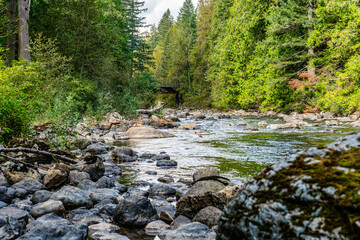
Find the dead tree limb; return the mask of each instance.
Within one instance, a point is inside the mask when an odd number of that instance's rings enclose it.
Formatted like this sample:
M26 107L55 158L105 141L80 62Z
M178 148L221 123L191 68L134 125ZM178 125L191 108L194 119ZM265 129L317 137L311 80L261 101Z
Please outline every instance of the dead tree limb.
M37 169L38 167L38 166L28 163L25 162L21 160L7 156L7 155L0 154L0 157L3 157L14 162L17 162L23 164L25 166Z
M38 154L50 157L69 163L74 164L79 163L73 159L57 154L51 153L44 151L34 149L24 148L0 148L0 152L6 153L13 152L21 152Z

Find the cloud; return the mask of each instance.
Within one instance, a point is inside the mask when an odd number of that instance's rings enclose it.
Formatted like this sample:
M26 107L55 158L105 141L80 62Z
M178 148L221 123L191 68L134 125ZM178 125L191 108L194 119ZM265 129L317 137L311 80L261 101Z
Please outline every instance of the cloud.
M144 7L149 9L141 15L147 18L145 20L147 24L154 24L154 22L157 26L159 22L160 21L162 16L166 11L169 7L171 13L175 20L177 18L179 10L183 4L184 0L145 0L145 4ZM193 3L195 7L197 6L198 2L198 0L192 0Z

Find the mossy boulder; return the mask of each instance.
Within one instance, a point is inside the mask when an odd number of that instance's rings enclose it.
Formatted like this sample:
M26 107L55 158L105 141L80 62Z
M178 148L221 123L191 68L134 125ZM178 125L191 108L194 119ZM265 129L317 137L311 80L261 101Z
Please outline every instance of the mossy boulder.
M360 134L352 134L321 149L313 148L292 156L269 166L241 189L237 197L228 204L220 221L217 239L225 240L231 239L358 239L360 232Z

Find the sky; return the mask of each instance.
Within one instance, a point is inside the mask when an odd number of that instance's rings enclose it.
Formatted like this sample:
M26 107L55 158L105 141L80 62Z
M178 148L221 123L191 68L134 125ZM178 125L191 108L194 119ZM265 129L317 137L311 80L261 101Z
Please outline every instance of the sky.
M149 9L142 15L147 18L145 19L146 23L151 25L155 23L157 27L159 25L158 24L162 16L169 7L171 13L175 20L177 18L179 10L183 4L184 0L145 0L145 4L144 7ZM198 5L198 0L192 0L192 2L196 9L197 3Z

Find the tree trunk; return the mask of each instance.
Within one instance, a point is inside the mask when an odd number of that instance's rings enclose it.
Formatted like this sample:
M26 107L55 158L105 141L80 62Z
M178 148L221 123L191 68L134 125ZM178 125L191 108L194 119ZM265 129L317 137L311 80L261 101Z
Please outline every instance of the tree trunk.
M309 65L308 69L309 81L314 81L316 77L316 71L313 60L314 56L314 50L313 46L309 46L308 48L309 60ZM308 19L309 23L308 34L310 35L313 30L313 26L311 20L312 22L313 16L313 0L309 0L308 13Z
M29 42L30 44L29 35L29 25L28 27L29 21L29 16L31 0L18 0L18 6L19 30L18 28L19 34L19 58L21 58L25 60L26 61L30 61L31 59L29 48Z
M16 23L17 18L16 13L16 0L8 0L7 7L8 27L7 46L8 52L7 50L6 59L7 65L9 66L11 65L11 61L15 59L16 53L16 27L17 21Z

